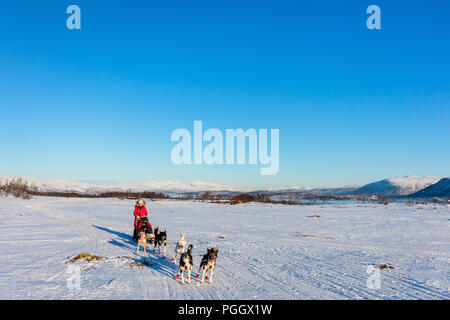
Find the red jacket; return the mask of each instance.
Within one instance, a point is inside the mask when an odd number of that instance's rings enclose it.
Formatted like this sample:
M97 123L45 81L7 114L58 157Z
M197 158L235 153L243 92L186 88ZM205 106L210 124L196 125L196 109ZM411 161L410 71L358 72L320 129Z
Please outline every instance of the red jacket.
M134 212L135 219L134 222L134 226L136 226L137 222L137 217L143 218L141 217L147 217L148 215L148 213L145 207L142 207L136 206Z

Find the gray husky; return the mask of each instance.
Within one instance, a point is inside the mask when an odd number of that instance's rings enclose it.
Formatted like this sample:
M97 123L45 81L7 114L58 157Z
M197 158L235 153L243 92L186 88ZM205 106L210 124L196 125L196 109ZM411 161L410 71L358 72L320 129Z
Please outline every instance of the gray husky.
M208 280L208 276L207 275L209 271L210 275L209 282L212 283L213 279L213 274L215 266L218 253L218 249L214 248L210 248L212 249L207 249L207 252L203 257L201 261L199 269L197 273L196 278L200 277L199 276L200 271L202 271L202 278L201 282L204 283L205 277L206 275L206 280Z

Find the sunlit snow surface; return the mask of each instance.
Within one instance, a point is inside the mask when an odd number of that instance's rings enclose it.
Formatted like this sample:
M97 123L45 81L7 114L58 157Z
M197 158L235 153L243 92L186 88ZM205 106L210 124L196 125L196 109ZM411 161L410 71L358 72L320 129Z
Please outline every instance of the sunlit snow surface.
M208 247L218 247L219 253L213 285L193 279L192 284L184 286L174 279L177 272L177 266L150 248L147 253L136 254L136 245L131 239L134 201L111 199L73 199L36 197L31 200L0 198L0 299L449 299L450 260L450 206L428 204L344 205L289 206L266 204L225 205L199 202L167 200L150 202L148 206L151 223L168 232L169 244L167 255L171 255L174 247L173 243L182 231L194 246L194 274L198 267L201 257ZM380 289L369 289L367 267L379 264L389 264L395 268L380 270ZM67 288L67 268L71 265L80 266L80 290ZM104 261L66 263L71 257L83 252L104 257ZM128 266L135 261L148 263L143 267Z

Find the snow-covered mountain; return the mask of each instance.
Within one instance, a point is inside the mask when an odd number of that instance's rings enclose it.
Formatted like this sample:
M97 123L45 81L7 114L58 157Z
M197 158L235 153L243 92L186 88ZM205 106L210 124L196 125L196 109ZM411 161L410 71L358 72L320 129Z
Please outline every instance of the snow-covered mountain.
M425 188L417 192L410 195L409 197L416 198L423 198L444 197L450 197L450 178L443 178L436 183Z
M404 177L390 178L367 184L359 188L354 191L355 194L367 195L390 196L397 196L408 195L419 191L429 186L434 184L439 181L442 177L426 176L406 176Z
M88 194L96 194L115 191L120 192L132 191L133 192L154 192L177 193L197 192L206 191L221 191L244 192L249 191L247 190L229 186L199 181L191 182L174 181L160 182L151 181L138 184L128 184L124 183L120 184L92 184L92 183L63 180L41 178L25 177L20 177L29 183L37 187L39 191L46 192L70 192ZM13 180L19 176L0 175L0 181Z

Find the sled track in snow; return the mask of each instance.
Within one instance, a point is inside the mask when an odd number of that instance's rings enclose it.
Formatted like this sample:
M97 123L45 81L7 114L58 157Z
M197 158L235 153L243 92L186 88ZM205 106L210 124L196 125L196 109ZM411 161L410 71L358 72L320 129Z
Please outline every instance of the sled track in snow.
M279 260L296 267L295 270L306 270L304 273L295 271L295 275L306 282L312 283L318 288L328 287L327 290L350 299L361 298L366 298L373 299L378 297L373 290L366 287L367 276L364 274L366 266L361 266L363 276L358 276L354 275L354 269L340 265L337 266L320 259L296 252L296 256L300 256L298 260L306 262L292 264L292 260L281 255ZM398 287L389 287L389 293L400 298L410 298L415 299L419 298L434 299L448 299L449 296L434 288L414 280L401 275L389 274L390 270L381 274L382 284L381 292L385 291L387 286L383 286L383 279L388 278L398 281ZM323 277L323 281L310 277L306 277L305 274L318 274ZM355 292L355 295L345 293L346 291ZM353 280L354 286L348 286ZM415 294L410 291L416 291L420 294ZM336 281L336 279L342 279L342 281Z
M224 299L226 298L217 287L215 283L211 285L208 283L201 284L198 279L194 279L195 275L193 275L191 284L188 285L185 277L186 285L182 285L180 280L175 280L176 271L178 267L167 259L163 259L163 256L157 253L149 252L145 259L148 262L152 264L151 266L136 268L135 275L141 290L141 299L149 299L150 297L149 288L156 288L151 291L161 299L166 299L170 298L175 299L183 299L191 297L197 299ZM164 275L161 273L163 269Z

